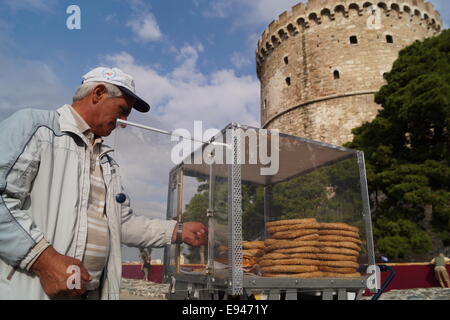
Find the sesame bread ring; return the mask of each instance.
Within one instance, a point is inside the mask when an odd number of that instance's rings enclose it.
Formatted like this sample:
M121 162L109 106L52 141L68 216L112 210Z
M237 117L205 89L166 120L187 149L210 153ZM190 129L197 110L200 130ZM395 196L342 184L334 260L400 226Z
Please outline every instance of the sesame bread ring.
M359 265L357 262L349 261L336 261L326 260L322 260L321 262L321 266L337 267L346 268L355 268L355 269L359 267Z
M303 236L296 238L292 239L295 241L307 241L318 240L320 236L317 234L311 234L309 235Z
M246 250L243 250L242 253L244 255L256 257L260 257L261 256L264 254L264 251L260 249L250 249Z
M355 250L359 252L361 249L356 243L352 242L327 242L321 241L319 242L321 247L334 247L345 248Z
M341 273L345 273L347 274L356 272L356 268L348 267L337 267L323 266L319 266L319 270L324 272Z
M355 238L338 236L332 235L321 235L319 238L320 241L327 241L346 242L353 242L360 245L363 242L360 240Z
M326 229L339 230L343 230L355 232L359 233L359 229L357 228L344 223L320 223L320 229Z
M357 232L342 230L324 229L322 229L318 231L319 236L320 235L334 235L339 236L350 237L359 239L359 233Z
M319 250L320 253L329 254L336 254L354 256L359 256L359 252L355 250L351 249L334 247L320 247Z
M265 247L264 242L265 241L243 241L242 244L243 249L263 249Z
M317 254L315 253L296 253L286 254L271 252L272 253L268 253L263 256L263 259L280 259L278 260L287 259L292 259L296 258L301 259L314 259L318 260L319 259Z
M269 252L271 253L266 253L263 257L263 259L287 259L291 258L291 254L285 254L273 252ZM316 254L310 253L303 253L304 254L309 254L314 255ZM303 254L301 253L299 253L299 254Z
M318 278L322 277L323 273L318 271L314 272L298 273L267 273L263 274L264 277L283 278Z
M309 234L311 235L302 236L297 238L291 239L268 239L264 241L265 246L267 247L276 243L278 243L281 241L312 241L320 239L318 234Z
M300 230L291 231L277 232L273 234L272 233L272 238L277 239L291 239L312 234L317 234L318 230L319 229L302 229Z
M269 252L278 249L282 249L300 247L310 247L319 245L319 241L298 241L280 240L279 242L269 246L265 248L265 252Z
M272 234L278 232L286 231L290 231L304 229L317 229L321 226L320 225L319 223L303 223L301 224L284 225L280 226L267 227L267 231Z
M357 262L357 256L335 254L317 253L316 255L315 253L316 259L325 260L344 261L350 261Z
M274 266L271 266L261 267L262 274L267 273L296 273L311 272L318 271L318 266L295 265L294 265L278 265Z
M313 266L317 266L321 264L321 260L303 259L262 259L259 264L263 267L269 266L290 265L300 265Z
M289 225L307 223L315 223L317 222L315 218L309 218L305 219L297 219L279 220L265 223L267 228L276 226Z
M279 242L280 241L282 240L274 239L268 239L264 241L265 247L267 247L274 244Z
M323 277L330 278L360 278L361 276L361 274L356 272L354 273L346 274L340 273L322 272L323 276Z
M270 252L277 253L287 254L298 253L318 253L322 252L320 248L319 247L311 246L301 246L303 247L286 248L280 249L276 249Z
M292 239L269 239L265 240L265 249L273 245L278 245L289 244L293 242L295 242L299 245L304 245L304 243L308 244L309 243L312 245L317 245L319 242L315 240L309 241L310 240L306 241L298 240L300 241L295 241Z

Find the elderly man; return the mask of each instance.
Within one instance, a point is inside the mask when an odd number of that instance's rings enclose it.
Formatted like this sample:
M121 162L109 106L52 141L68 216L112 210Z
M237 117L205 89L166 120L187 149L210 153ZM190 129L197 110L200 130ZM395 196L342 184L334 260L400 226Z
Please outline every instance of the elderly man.
M111 149L104 145L101 137L108 136L116 127L117 118L126 120L133 108L141 112L149 112L150 106L136 95L133 78L119 69L99 67L84 75L82 84L75 94L72 105L66 105L55 111L22 110L0 123L0 299L47 299L52 298L119 299L121 272L121 244L138 247L160 247L177 242L198 246L206 243L207 229L203 224L195 222L179 224L175 221L153 220L133 214L128 199L124 196L118 165L111 156Z

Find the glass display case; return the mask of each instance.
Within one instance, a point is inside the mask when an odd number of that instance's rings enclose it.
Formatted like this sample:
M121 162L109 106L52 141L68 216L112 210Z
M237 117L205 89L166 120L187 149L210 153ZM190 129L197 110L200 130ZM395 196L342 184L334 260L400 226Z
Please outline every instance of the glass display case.
M263 297L270 299L300 299L306 295L320 295L324 300L336 297L343 299L353 295L360 296L363 290L368 288L368 276L365 272L367 265L375 265L371 220L364 160L362 152L280 133L231 123L213 138L192 153L170 171L168 189L167 218L182 222L199 221L208 226L208 244L200 247L192 247L185 244L167 246L164 253L165 271L165 281L171 284L168 299L223 299L230 296Z

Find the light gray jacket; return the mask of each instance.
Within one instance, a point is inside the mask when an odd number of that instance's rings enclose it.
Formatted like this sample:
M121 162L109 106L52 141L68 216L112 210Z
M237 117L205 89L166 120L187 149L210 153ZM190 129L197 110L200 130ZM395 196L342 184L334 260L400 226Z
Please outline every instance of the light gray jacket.
M42 289L38 277L27 271L26 266L34 259L33 247L44 238L61 254L82 260L87 240L87 208L90 185L89 178L89 157L86 138L77 128L68 104L55 111L22 110L0 123L0 299L49 299ZM115 196L123 191L117 163L110 156L112 149L105 146L101 152L101 163L107 188L106 209L110 235L110 250L101 295L102 299L119 299L122 261L121 262L121 244L138 247L161 247L170 243L176 221L152 220L142 216L134 215L130 207L129 199L121 205L115 200ZM17 269L11 280L6 279L13 268Z

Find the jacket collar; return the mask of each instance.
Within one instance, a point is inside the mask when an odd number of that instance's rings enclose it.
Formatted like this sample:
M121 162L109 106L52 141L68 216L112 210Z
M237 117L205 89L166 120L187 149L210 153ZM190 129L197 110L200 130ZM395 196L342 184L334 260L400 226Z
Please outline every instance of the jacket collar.
M59 115L60 129L64 132L69 132L73 133L78 136L84 141L84 136L82 132L81 133L79 129L76 122L70 109L72 105L66 104L65 105L56 110L56 111Z
M69 132L74 134L80 138L87 146L89 142L86 137L80 130L77 125L76 121L71 110L71 105L66 104L55 111L59 114L60 131L65 132ZM100 152L102 156L107 153L114 151L111 147L102 144Z

